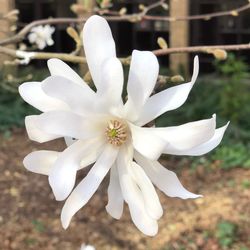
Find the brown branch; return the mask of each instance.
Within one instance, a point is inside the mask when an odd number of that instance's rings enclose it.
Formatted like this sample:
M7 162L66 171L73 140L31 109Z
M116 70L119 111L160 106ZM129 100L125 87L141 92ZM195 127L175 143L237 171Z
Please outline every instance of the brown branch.
M210 54L214 50L219 49L227 51L250 50L250 44L236 44L232 45L225 45L203 46L194 46L188 47L172 48L162 49L151 51L157 56L162 56L175 53L205 53ZM57 58L62 60L65 61L73 63L79 63L83 64L86 63L86 58L83 57L70 54L62 53L57 53L35 52L25 52L21 51L21 55L23 53L27 53L27 55L28 59L33 60L46 60L52 58ZM14 58L25 59L25 56L20 55L20 51L16 51L16 50L0 46L0 53L8 55ZM119 58L124 65L129 65L131 57L129 56L130 57L123 58Z
M250 3L235 9L213 13L211 13L200 15L187 16L177 17L161 16L157 16L147 15L149 11L163 5L165 2L165 0L162 0L145 7L141 12L132 14L116 15L118 16L113 15L105 16L106 20L112 22L139 22L142 20L149 20L153 21L158 20L172 22L170 21L197 20L208 20L212 18L231 15L235 15L247 10L250 9ZM65 24L82 23L86 22L87 18L53 18L49 19L46 19L34 21L27 25L23 28L15 35L11 37L4 40L0 41L0 45L5 45L13 43L17 43L21 41L30 31L34 27L39 25L52 24L56 25L61 24Z
M157 56L162 56L170 54L179 53L208 53L210 54L212 50L221 49L221 50L230 51L246 50L250 50L250 43L246 44L240 44L226 45L222 45L204 46L192 46L188 47L172 48L162 49L154 50L153 53Z
M151 16L145 15L143 19L147 20L151 20L156 21L156 20L165 21L170 21L168 22L175 21L182 21L201 20L209 20L216 17L229 16L236 16L242 12L247 10L250 9L250 3L249 3L240 7L226 11L222 11L213 13L210 13L198 15L184 16L174 17L156 16Z

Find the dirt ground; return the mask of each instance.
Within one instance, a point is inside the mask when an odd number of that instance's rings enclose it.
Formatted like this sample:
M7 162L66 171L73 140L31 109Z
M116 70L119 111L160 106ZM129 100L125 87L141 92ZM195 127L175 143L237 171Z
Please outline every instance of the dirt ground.
M65 231L61 226L59 213L64 203L55 201L48 183L47 177L29 172L22 166L22 160L29 152L39 149L50 149L58 150L63 149L64 143L60 140L43 144L34 143L29 141L24 130L20 129L13 132L9 138L0 137L0 188L1 192L0 199L0 250L7 250L18 249L23 250L29 249L42 250L79 250L82 243L94 245L97 250L121 249L144 250L201 249L208 250L223 249L215 232L219 221L228 221L237 226L237 232L229 249L250 250L250 188L247 184L250 179L250 169L237 168L225 171L215 167L212 171L199 166L196 171L191 171L188 165L177 172L183 184L191 191L202 194L205 198L194 200L185 200L169 198L158 191L165 212L159 223L159 234L154 238L146 237L137 230L131 220L126 206L122 219L118 221L110 217L105 210L107 199L107 187L108 179L106 179L89 203L79 211L72 221L69 229ZM167 161L163 163L170 169L175 169L176 165ZM85 174L81 173L80 179Z

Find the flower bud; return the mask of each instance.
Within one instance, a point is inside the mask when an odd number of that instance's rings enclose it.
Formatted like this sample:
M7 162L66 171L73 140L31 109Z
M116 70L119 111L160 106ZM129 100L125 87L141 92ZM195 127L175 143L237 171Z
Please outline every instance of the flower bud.
M216 49L212 52L214 56L214 57L219 60L223 60L227 59L227 52L224 50L220 49Z
M174 75L176 76L172 76L170 80L171 80L172 83L177 83L184 82L184 78L180 75Z
M120 16L121 14L121 16L126 14L127 12L127 8L124 7L120 9L119 14Z
M167 49L168 47L166 40L162 37L158 37L157 42L160 48L163 49Z
M78 33L77 32L73 27L69 26L67 29L67 34L72 38L73 38L76 43L76 44L80 44L81 42L81 40Z
M239 14L237 11L233 10L232 12L231 10L231 15L234 16L238 16Z
M86 11L83 5L79 4L72 4L70 7L71 11L73 12L78 16L80 16L84 14L85 12L86 14Z

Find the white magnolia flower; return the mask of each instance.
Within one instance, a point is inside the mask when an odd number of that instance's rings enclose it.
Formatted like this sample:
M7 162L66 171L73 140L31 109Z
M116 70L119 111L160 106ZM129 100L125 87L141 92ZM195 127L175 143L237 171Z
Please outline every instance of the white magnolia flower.
M83 244L81 246L81 250L95 250L95 247L91 245L87 245Z
M57 200L67 199L61 213L62 226L67 229L74 214L85 205L96 191L104 178L110 170L110 181L108 189L108 203L106 207L107 212L114 218L119 219L122 215L124 201L128 204L131 216L135 225L146 235L155 235L158 230L157 220L162 216L162 208L153 184L170 197L178 197L184 199L201 197L186 190L182 185L174 172L168 170L157 161L161 154L188 155L202 155L210 151L220 143L227 126L216 129L216 117L188 123L183 125L163 128L142 127L162 114L179 107L185 102L198 74L198 56L194 61L194 72L190 82L169 88L150 97L157 79L159 68L158 61L154 54L148 51L133 51L127 86L128 101L124 104L121 97L124 83L123 69L120 61L116 58L115 44L108 24L104 18L97 16L92 16L86 23L83 30L83 42L88 65L97 90L95 93L70 67L60 60L52 59L47 62L51 75L42 82L28 82L21 85L19 89L21 95L25 101L43 112L41 115L34 115L26 117L25 121L28 134L30 139L41 143L65 136L68 147L62 152L49 151L45 150L33 152L24 158L24 164L27 169L36 173L48 175L50 184ZM74 188L77 171L90 165L94 164L84 179Z
M32 28L30 33L28 36L29 43L36 44L39 49L42 50L47 46L51 46L55 43L54 42L52 38L52 34L55 32L55 28L49 25L45 25L45 26L40 25L33 28Z

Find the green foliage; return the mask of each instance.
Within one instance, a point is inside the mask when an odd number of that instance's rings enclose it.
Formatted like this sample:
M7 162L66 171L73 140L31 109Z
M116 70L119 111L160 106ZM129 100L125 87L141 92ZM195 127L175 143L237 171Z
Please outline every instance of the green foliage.
M32 223L36 231L40 232L41 233L45 231L45 227L43 223L42 222L37 220L33 220Z
M249 248L244 246L240 247L240 250L249 250Z
M234 243L236 236L237 230L237 226L231 222L227 221L222 221L217 224L217 228L215 234L218 240L221 247L226 248L224 247L229 247Z
M237 144L226 145L218 148L211 156L211 160L221 160L221 168L225 169L229 169L235 167L241 167L250 168L250 157L249 152L250 148L249 146L245 146L241 143L237 143Z
M29 81L40 81L45 78L48 74L48 70L42 69L38 70L31 66L27 67L21 68L15 73L13 68L11 72L10 69L3 69L0 76L0 82L1 80L0 89L0 132L5 132L3 134L8 136L8 130L14 127L20 127L24 126L24 117L31 114L36 114L39 112L33 108L29 105L25 103L19 95L18 91L18 87L22 82ZM10 73L17 74L17 76L14 76ZM8 88L5 87L8 86Z
M235 55L233 53L229 53L228 56L227 60L223 61L219 60L216 60L214 64L218 71L222 73L223 75L231 77L235 77L239 75L240 75L243 77L248 77L248 73L249 67L244 61L243 59L237 59Z
M230 129L227 133L227 137L237 141L242 140L246 142L250 140L250 107L249 103L250 97L250 89L249 80L250 76L248 73L248 65L241 59L236 58L234 55L230 54L228 60L224 62L216 62L216 66L217 74L210 75L199 77L186 102L183 106L173 112L168 112L160 117L157 121L158 126L163 126L176 124L176 125L191 121L209 117L216 112L219 125L223 125L226 121L231 120Z
M223 117L230 117L230 120L236 125L246 126L245 125L249 128L250 122L245 120L245 116L250 115L250 105L248 105L250 98L250 87L249 82L250 74L248 73L249 69L248 65L244 61L243 59L237 59L234 54L229 54L227 61L223 63L221 62L216 62L215 64L217 67L218 72L222 75L222 78L225 83L222 90L220 94L220 104Z
M0 132L7 131L11 128L15 127L19 127L24 125L24 118L26 115L38 113L33 108L25 103L24 102L18 95L19 94L10 93L6 91L2 91L0 95Z
M222 145L217 148L212 152L203 157L191 157L192 163L191 165L192 169L196 169L197 166L202 165L209 168L209 167L215 163L221 168L227 170L227 169L231 169L237 167L250 168L250 157L249 153L250 149L250 145L245 145L241 143L235 143L237 144L230 143L223 145L223 142Z
M193 162L192 166L195 167L202 164L208 167L215 161L220 161L220 166L224 169L229 169L235 167L250 167L250 154L249 156L250 147L249 143L250 139L250 91L248 65L240 58L236 58L233 54L229 54L228 60L223 62L219 61L215 63L216 69L216 74L199 77L186 102L183 106L173 112L168 112L156 120L157 126L168 126L179 125L188 122L207 118L212 116L213 112L217 114L217 123L219 127L230 121L230 125L226 132L221 145L216 149L203 157L192 157Z
M250 180L246 180L248 179L244 180L243 180L241 184L244 189L250 189Z
M34 245L38 243L37 239L32 238L28 238L26 239L25 240L25 244L29 246L29 247Z

